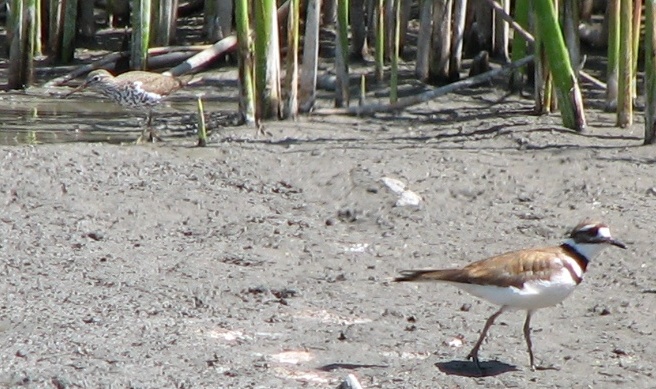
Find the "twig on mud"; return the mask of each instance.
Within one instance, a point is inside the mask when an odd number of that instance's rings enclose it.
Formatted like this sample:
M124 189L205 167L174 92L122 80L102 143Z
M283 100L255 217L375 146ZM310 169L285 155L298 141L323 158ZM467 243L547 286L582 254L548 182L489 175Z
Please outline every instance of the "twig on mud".
M512 71L533 61L535 56L531 55L516 61L508 64L502 67L441 87L433 89L427 92L417 95L401 99L394 103L390 104L375 104L342 108L337 108L317 109L312 114L325 115L331 115L340 114L361 116L364 115L370 115L379 112L397 111L410 106L426 102L457 90L477 85L488 81L495 77L511 73Z

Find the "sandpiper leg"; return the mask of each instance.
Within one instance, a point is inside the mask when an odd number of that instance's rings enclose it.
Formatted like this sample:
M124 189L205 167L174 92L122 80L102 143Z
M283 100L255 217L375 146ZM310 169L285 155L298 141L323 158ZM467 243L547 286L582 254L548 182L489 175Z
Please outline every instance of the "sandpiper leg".
M162 141L161 136L160 138L156 131L152 126L152 111L149 110L147 114L146 125L144 129L139 137L136 142L138 144L144 142L144 138L148 142ZM147 139L146 137L147 134Z
M482 331L476 343L468 355L466 359L472 359L476 364L479 369L481 369L478 358L478 352L481 345L486 336L489 329L494 322L496 318L504 312L506 308L504 305L500 309L488 318Z

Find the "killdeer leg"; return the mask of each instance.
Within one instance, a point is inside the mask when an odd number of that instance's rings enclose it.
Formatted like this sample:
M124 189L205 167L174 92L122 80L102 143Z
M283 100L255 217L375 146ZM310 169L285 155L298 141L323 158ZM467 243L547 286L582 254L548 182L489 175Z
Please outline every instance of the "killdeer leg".
M528 309L525 322L523 330L525 339L527 344L530 362L530 366L533 371L536 369L534 362L534 356L532 350L532 342L530 336L530 321L533 311Z
M530 367L532 371L539 370L559 370L559 368L551 364L544 366L536 366L534 360L534 356L532 350L532 342L530 336L530 320L532 315L535 311L530 309L527 313L526 320L524 326L524 334L527 344L530 362Z
M482 331L476 343L468 355L466 359L472 359L476 364L480 371L480 366L478 358L478 351L483 341L484 340L489 329L494 322L496 318L504 312L507 306L502 306L500 309L488 318Z

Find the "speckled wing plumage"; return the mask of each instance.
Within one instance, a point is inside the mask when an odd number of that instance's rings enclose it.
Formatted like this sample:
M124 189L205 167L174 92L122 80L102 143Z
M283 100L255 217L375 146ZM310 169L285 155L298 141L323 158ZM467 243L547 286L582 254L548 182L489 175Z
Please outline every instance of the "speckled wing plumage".
M184 86L183 82L177 78L169 76L165 76L157 73L142 71L132 71L115 77L116 82L121 83L128 83L133 87L137 86L146 92L157 94L161 96L166 96L176 91ZM137 83L141 83L138 86Z

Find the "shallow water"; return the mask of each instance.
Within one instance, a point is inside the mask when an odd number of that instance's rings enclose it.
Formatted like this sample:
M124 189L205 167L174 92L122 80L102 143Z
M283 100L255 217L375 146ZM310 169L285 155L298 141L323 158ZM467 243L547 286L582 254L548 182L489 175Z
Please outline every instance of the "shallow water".
M64 99L67 90L50 90L42 88L31 88L26 91L13 91L0 94L0 145L43 144L83 142L127 143L135 141L143 129L147 111L125 109L92 92L84 92ZM168 101L153 112L153 124L163 137L172 136L193 136L196 132L197 111L195 95L181 95ZM225 103L204 101L206 114L214 110L231 110Z

